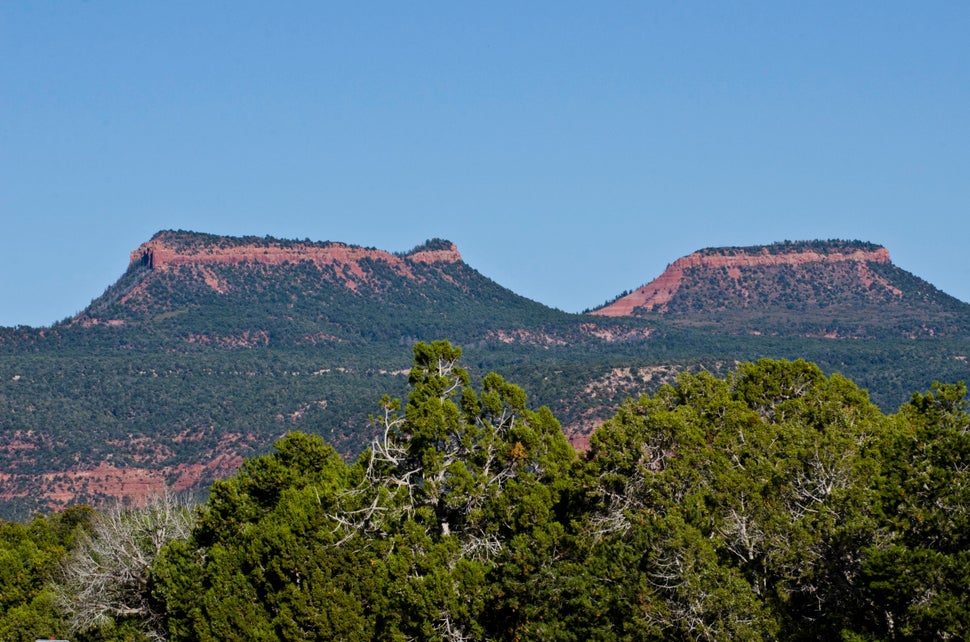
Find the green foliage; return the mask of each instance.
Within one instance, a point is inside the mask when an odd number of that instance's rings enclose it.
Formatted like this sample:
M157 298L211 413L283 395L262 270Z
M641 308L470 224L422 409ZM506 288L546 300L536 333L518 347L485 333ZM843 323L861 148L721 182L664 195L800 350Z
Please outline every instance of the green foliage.
M113 618L81 635L84 640L142 639L163 631L170 640L290 639L401 640L891 640L966 639L970 625L970 427L965 386L936 384L891 415L883 414L853 382L805 361L762 360L740 364L724 378L702 370L681 375L652 394L629 400L591 436L588 452L577 458L551 411L530 409L524 390L491 372L476 387L459 348L438 340L415 345L406 404L386 395L373 418L372 445L351 465L319 437L293 431L276 442L274 453L248 459L236 475L214 484L189 537L170 540L143 577L152 611ZM45 627L63 626L50 602L48 559L62 559L75 542L67 515L2 526L0 582L6 637L22 640Z
M852 338L883 341L904 337L965 337L970 329L967 304L947 295L928 283L888 262L876 261L828 261L821 259L804 262L754 263L740 268L717 267L709 264L685 267L680 283L661 311L634 310L643 319L663 318L671 323L719 334L758 334L767 336ZM697 253L713 260L741 256L760 256L809 252L816 256L870 252L881 249L873 244L848 241L816 241L735 248L711 248Z
M37 516L27 524L0 522L0 639L7 641L31 641L62 633L68 629L55 605L54 592L50 585L69 551L74 545L79 533L89 526L93 511L87 507L75 507L47 517Z
M517 537L530 540L564 532L556 517L558 479L575 456L548 410L529 411L524 392L496 375L485 376L480 397L469 386L468 373L457 364L461 351L445 342L415 345L415 361L409 377L411 392L402 414L399 403L386 397L375 421L381 429L371 448L350 468L317 438L295 433L277 443L277 453L249 461L236 477L216 484L190 541L171 545L154 571L168 609L172 639L223 639L230 630L251 639L452 639L458 634L481 638L488 627L489 577Z
M548 405L572 435L613 415L625 397L654 392L675 373L708 370L723 377L734 362L764 358L803 358L852 378L886 411L897 409L913 390L926 388L933 379L956 380L967 377L968 307L893 265L866 264L874 279L870 287L847 265L768 266L737 281L725 270L691 275L666 316L622 319L566 314L510 292L463 263L413 261L415 253L449 249L447 241L433 239L397 257L376 253L355 266L297 261L283 263L187 264L160 270L138 261L79 316L49 328L0 328L0 471L7 476L0 516L22 520L55 506L51 497L73 491L72 501L99 505L110 499L96 481L81 475L109 460L120 468L159 471L172 483L186 464L203 470L196 491L230 471L216 463L266 453L281 435L292 429L321 436L347 459L358 456L376 434L366 420L375 398L404 395L412 344L445 336L465 346L464 366L474 387L491 371L498 371L529 389L535 403ZM166 230L155 239L187 253L246 247L259 251L283 248L342 249L346 245L250 237L233 238ZM770 245L768 253L873 250L875 246L851 241ZM613 373L625 370L636 373L618 383ZM748 254L762 249L736 248L730 252ZM741 290L748 296L745 306L736 303Z
M766 361L741 365L730 380L718 380L707 374L684 375L654 396L626 403L618 415L594 434L589 455L587 530L612 550L629 542L630 533L650 533L633 537L645 543L634 582L648 589L650 607L641 615L668 639L762 639L817 639L837 635L848 620L839 614L851 606L852 582L860 571L854 556L873 528L868 509L872 499L867 483L879 464L870 451L887 429L882 415L854 385L839 376L826 378L818 368L805 362Z
M928 639L966 639L970 633L970 502L970 417L967 413L966 388L963 384L951 385L934 384L930 393L915 395L898 413L899 430L895 439L886 445L887 472L880 486L882 493L880 508L885 516L878 538L866 551L862 581L866 597L873 606L867 629L883 639L917 640Z
M410 256L420 252L450 250L454 248L453 244L449 241L437 237L428 240L405 253L400 254L400 256Z

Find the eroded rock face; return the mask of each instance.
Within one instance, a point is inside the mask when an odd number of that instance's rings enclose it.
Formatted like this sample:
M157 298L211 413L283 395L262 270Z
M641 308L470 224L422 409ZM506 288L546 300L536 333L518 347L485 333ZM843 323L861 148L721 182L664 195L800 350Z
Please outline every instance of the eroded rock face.
M435 239L403 255L336 242L295 241L252 237L223 237L187 232L165 231L159 233L130 253L129 268L140 267L160 276L184 269L201 280L213 291L219 294L228 294L234 289L219 268L223 266L242 269L289 266L312 264L330 281L356 292L362 285L374 285L373 266L382 265L398 277L422 283L429 270L464 262L454 243ZM144 277L120 295L119 303L143 308L151 303L141 299L151 280ZM99 315L81 314L75 322L88 325L123 324L120 320L103 318ZM442 278L450 281L451 277L443 273Z
M251 263L270 265L278 265L308 261L321 266L330 265L347 266L354 275L361 276L365 275L359 264L364 260L372 260L386 263L397 273L403 276L411 276L409 263L445 263L460 262L462 258L456 247L452 243L445 249L421 250L401 256L374 249L363 248L337 243L282 242L270 241L259 243L223 246L187 245L177 243L173 239L162 234L143 244L130 254L130 264L143 264L153 270L165 270L182 265L205 265Z
M45 510L59 510L79 502L108 506L117 500L141 504L169 489L180 492L200 489L211 483L214 479L226 477L235 473L243 461L243 456L235 452L218 453L203 462L156 467L152 466L117 466L105 462L95 466L37 475L0 473L0 500L8 501L13 499L42 496Z
M684 283L685 272L694 268L725 269L730 277L736 280L740 278L745 269L772 266L788 266L797 267L812 263L852 263L859 266L859 277L864 283L881 280L864 266L870 263L889 264L891 259L886 248L865 249L851 248L824 250L779 250L777 246L766 246L754 253L751 248L725 248L702 250L676 260L656 279L608 305L591 313L597 315L614 317L635 316L636 311L649 311L664 312L668 304Z
M461 263L463 260L455 245L451 244L449 249L427 250L419 251L406 255L406 258L411 261L421 263Z

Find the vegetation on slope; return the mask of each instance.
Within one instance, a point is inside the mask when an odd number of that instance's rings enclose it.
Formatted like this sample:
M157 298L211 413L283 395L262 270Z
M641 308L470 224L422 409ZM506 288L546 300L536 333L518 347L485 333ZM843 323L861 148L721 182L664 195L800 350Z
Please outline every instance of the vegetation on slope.
M450 243L436 238L399 256L336 244L163 232L152 239L184 252L232 251L286 247L324 252L353 249L357 268L310 261L169 264L155 269L136 259L126 274L80 315L50 328L0 328L0 474L0 517L26 519L35 511L82 501L98 505L120 496L137 497L165 485L202 491L215 479L234 471L243 458L265 453L287 431L298 430L324 437L345 459L355 459L375 435L367 419L371 400L385 391L403 395L412 344L445 336L465 346L466 368L476 385L490 371L500 371L528 387L538 402L549 406L577 445L587 443L591 429L613 414L626 397L655 392L678 373L706 370L724 376L739 361L775 358L811 360L827 372L848 375L886 412L895 411L914 389L926 389L934 379L967 379L970 333L946 334L967 324L966 304L947 305L928 285L886 272L883 277L908 293L923 292L919 317L886 305L860 314L849 296L830 294L825 308L807 309L794 293L775 288L762 307L739 311L685 312L686 317L614 318L566 314L513 294L455 258L425 262L412 258L450 249ZM710 297L701 307L714 306L724 290L708 285ZM798 248L818 252L842 246L811 242ZM824 292L825 274L819 274L810 286ZM869 338L823 339L825 333ZM775 329L756 337L749 332L755 327ZM945 336L931 335L927 328L948 328ZM776 276L765 273L758 282L770 284ZM870 270L897 268L875 263ZM873 250L863 244L842 249Z
M669 303L664 317L693 325L703 325L724 333L757 333L787 336L811 336L839 338L880 338L924 336L965 336L970 329L967 313L967 305L937 290L924 281L894 266L872 263L867 267L898 291L853 278L858 267L850 263L819 263L796 266L778 265L745 268L738 277L730 274L727 269L689 268L684 273L684 285Z
M719 334L754 334L784 336L871 339L890 339L894 337L965 336L970 332L970 306L950 296L890 262L888 251L871 243L835 240L779 243L763 246L706 248L676 261L654 282L642 287L627 305L614 313L702 328ZM618 301L612 300L602 307L607 308Z
M490 373L476 389L450 343L417 344L406 406L386 396L376 408L377 438L350 466L320 438L294 432L278 442L274 453L248 460L237 475L214 485L188 536L175 536L125 590L130 598L149 599L150 611L106 612L102 619L73 619L77 640L369 639L729 640L896 640L965 639L970 632L970 422L964 385L935 385L891 415L882 413L854 383L803 361L766 360L741 364L723 379L704 372L682 375L653 394L630 400L593 434L588 453L573 452L548 409L531 410L523 390ZM50 589L48 571L2 577L0 595L13 595L4 624L12 640L47 636L53 625L68 627L37 596ZM3 551L23 545L23 526L4 524ZM37 520L30 541L43 541L53 517ZM67 547L83 552L93 539L90 535ZM141 523L130 511L115 522ZM63 600L73 593L59 580Z

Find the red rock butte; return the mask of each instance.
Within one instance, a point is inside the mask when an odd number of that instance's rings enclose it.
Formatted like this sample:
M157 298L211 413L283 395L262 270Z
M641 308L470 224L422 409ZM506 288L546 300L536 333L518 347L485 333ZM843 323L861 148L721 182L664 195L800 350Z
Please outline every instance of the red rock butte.
M789 251L774 246L761 248L760 252L753 253L742 248L726 248L703 250L681 258L670 264L658 278L598 310L594 310L590 314L613 317L633 316L636 310L663 312L683 283L685 270L696 268L726 268L731 277L737 279L744 268L783 265L796 266L812 263L830 263L853 262L862 265L869 263L890 264L890 256L887 248L865 249L849 249L845 251L823 251L796 249Z
M325 243L262 241L250 244L220 245L188 245L171 241L164 235L160 235L138 247L130 256L130 265L145 264L149 269L162 271L181 265L208 265L249 263L271 265L280 265L287 263L311 262L319 266L335 265L348 267L351 273L362 277L364 273L360 266L361 260L374 260L386 263L396 272L404 276L412 276L408 265L416 263L432 264L461 262L462 258L455 245L448 243L446 247L439 249L422 249L403 255L338 243Z

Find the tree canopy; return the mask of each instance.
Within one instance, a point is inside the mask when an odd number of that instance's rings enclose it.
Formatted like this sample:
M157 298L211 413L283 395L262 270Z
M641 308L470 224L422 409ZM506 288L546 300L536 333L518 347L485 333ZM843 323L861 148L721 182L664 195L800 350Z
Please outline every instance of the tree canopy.
M216 482L185 533L169 537L135 584L118 588L141 596L144 613L114 610L78 629L78 640L163 639L174 640L373 640L884 640L966 639L970 631L970 418L963 384L936 384L891 415L883 414L852 381L803 361L764 360L741 364L726 378L703 372L683 374L654 394L629 400L595 432L585 453L574 452L548 408L531 409L525 392L492 372L476 388L461 363L461 350L444 341L416 344L407 400L381 399L372 418L377 437L361 456L349 464L321 438L294 431L277 442L273 453L247 460L235 476ZM46 590L43 577L26 585L7 575L0 596L28 631L28 611L56 625L58 616L38 605ZM57 550L71 578L71 569L98 531L95 519L90 533ZM3 541L8 548L25 546L22 531L12 526ZM30 550L56 522L43 520ZM123 514L125 524L141 524L137 512Z

